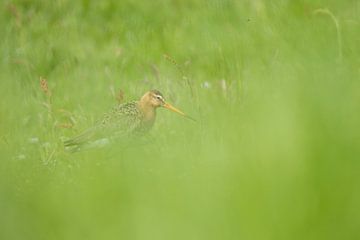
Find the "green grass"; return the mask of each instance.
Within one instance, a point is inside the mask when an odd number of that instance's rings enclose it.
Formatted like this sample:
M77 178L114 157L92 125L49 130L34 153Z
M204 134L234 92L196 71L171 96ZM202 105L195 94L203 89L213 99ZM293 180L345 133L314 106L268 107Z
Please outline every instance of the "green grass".
M324 1L320 0L278 1L189 1L51 1L5 0L0 3L0 95L0 239L259 239L360 239L360 216L360 130L360 46L360 5L355 1ZM124 91L125 100L133 100L152 87L161 90L169 101L198 120L196 124L160 108L149 144L127 148L114 145L99 149L73 154L62 151L61 139L73 136L92 124L117 102L112 92ZM51 93L51 111L43 104L49 101L39 85L40 76L47 79ZM165 58L165 54L176 60L183 73ZM63 128L64 124L72 124L73 128Z

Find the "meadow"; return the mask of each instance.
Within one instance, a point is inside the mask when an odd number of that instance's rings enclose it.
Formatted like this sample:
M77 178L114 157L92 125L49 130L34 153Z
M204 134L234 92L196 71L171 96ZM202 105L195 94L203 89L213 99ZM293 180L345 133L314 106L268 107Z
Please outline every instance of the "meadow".
M360 239L360 2L355 0L282 0L276 1L254 0L235 1L227 0L80 1L60 0L53 1L5 0L0 2L0 158L0 239L148 239L208 239L247 239L251 240L286 239ZM198 120L194 123L164 109L158 109L156 122L146 144L121 146L114 144L98 149L74 153L64 152L62 141L89 127L114 105L139 98L146 90L159 89L170 103Z

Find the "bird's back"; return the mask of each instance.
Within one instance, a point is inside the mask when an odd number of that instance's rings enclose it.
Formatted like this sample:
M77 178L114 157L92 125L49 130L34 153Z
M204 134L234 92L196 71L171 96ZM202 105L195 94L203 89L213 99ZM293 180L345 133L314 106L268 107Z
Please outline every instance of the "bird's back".
M122 104L115 106L112 110L105 114L103 118L99 121L92 127L86 130L80 134L64 142L64 147L78 146L101 139L106 138L110 138L127 137L132 135L136 133L143 128L142 124L142 114L138 107L137 101Z

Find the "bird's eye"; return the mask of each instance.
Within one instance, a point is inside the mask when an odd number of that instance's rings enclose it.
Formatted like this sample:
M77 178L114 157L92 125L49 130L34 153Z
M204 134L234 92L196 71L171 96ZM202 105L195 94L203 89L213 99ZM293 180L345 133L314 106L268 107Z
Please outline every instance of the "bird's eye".
M162 97L161 96L157 96L155 97L159 100L162 100Z

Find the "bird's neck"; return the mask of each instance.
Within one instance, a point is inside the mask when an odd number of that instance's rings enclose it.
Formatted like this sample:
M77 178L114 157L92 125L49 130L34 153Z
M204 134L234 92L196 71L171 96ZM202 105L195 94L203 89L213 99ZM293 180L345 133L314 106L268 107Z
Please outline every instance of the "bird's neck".
M140 101L138 104L140 110L142 114L143 120L145 122L151 123L151 125L154 121L156 116L156 109L152 106L148 104L144 103Z

